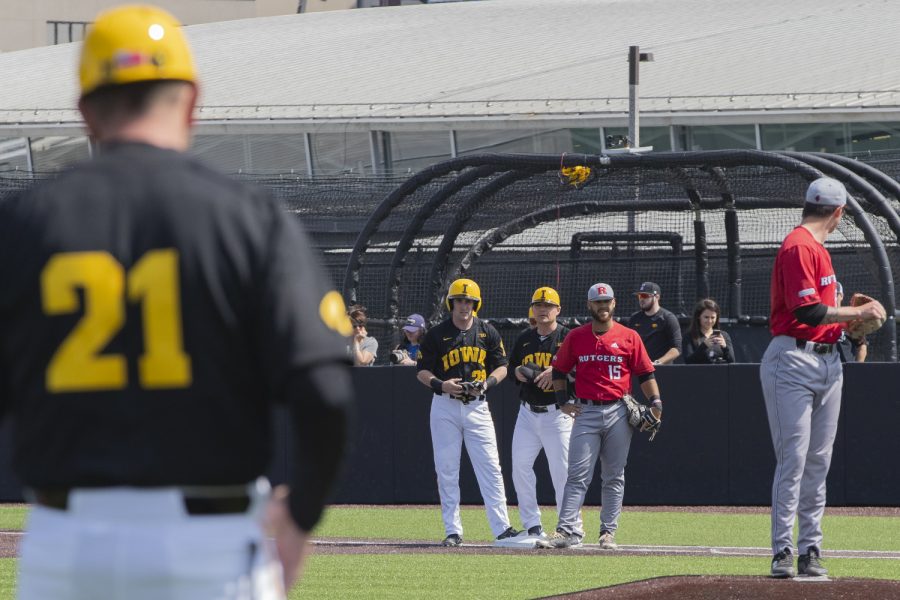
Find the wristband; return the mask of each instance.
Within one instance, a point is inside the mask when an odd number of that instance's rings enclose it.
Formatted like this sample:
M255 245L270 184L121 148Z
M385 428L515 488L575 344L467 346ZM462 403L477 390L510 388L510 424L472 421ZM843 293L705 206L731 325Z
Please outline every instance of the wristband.
M493 376L489 376L485 381L484 388L485 393L489 388L493 387L498 383L497 379Z
M561 406L569 402L568 394L566 390L555 390L554 392L557 405Z
M433 391L437 394L443 394L443 390L442 387L444 382L436 377L432 377L429 382L429 385Z
M662 405L661 399L659 395L653 395L648 398L649 403L661 409Z

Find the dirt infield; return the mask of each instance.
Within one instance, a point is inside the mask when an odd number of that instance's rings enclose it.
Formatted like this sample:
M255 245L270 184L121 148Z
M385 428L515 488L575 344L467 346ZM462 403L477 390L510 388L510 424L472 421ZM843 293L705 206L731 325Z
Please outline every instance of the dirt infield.
M20 531L0 530L0 558L12 558L17 556L17 550L19 541L22 535Z
M776 580L764 577L735 576L731 577L707 576L665 577L550 597L583 600L634 600L652 598L707 600L876 600L900 597L900 581L843 578L835 580L812 578L798 578L791 580Z

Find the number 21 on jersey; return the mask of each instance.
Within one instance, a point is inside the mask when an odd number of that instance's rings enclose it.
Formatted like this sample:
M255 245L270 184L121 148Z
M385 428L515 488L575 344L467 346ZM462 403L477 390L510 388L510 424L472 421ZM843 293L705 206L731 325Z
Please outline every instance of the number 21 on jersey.
M121 390L127 386L127 358L120 354L100 354L110 341L125 326L126 302L140 304L145 352L138 359L139 384L146 389L183 388L191 385L192 378L190 357L183 350L178 255L176 248L150 250L140 258L128 272L111 254L103 251L60 253L51 256L41 273L42 306L44 314L51 316L71 314L83 309L83 316L59 346L48 364L45 380L47 390L54 393ZM83 307L80 306L78 289L83 290Z

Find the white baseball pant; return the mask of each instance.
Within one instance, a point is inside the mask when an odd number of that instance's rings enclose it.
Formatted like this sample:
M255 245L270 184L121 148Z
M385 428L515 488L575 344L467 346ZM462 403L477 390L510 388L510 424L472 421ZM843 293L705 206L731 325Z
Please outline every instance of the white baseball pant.
M526 530L541 524L541 515L536 496L536 475L534 469L534 463L542 448L546 455L554 489L557 511L560 512L568 470L569 442L573 424L573 419L553 405L546 407L548 412L536 413L523 403L519 410L512 440L512 478L517 494L521 521ZM581 524L579 511L579 529Z
M509 527L505 490L499 460L494 425L487 401L479 400L464 404L446 394L434 394L432 401L430 422L436 471L444 526L446 535L455 534L462 536L463 530L459 512L460 498L459 480L461 449L464 441L484 501L490 527L495 537Z
M252 488L250 508L244 513L213 515L191 515L187 513L182 492L176 488L86 488L71 490L66 511L36 505L30 511L19 562L18 597L22 600L155 600L161 598L169 600L281 600L285 598L281 567L271 541L265 539L260 526L260 519L268 494L268 483L263 481L247 486Z

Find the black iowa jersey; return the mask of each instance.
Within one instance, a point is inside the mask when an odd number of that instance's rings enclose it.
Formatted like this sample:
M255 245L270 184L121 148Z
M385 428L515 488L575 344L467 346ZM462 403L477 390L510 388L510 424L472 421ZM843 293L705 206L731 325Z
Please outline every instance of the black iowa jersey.
M36 488L125 485L229 484L250 481L264 472L270 457L270 402L283 400L292 375L321 364L345 362L345 340L325 324L333 312L344 319L342 299L328 296L328 279L313 256L303 230L266 192L223 177L183 154L138 143L110 145L96 158L0 206L0 408L15 416L14 463L23 483ZM300 395L291 402L314 402Z
M434 375L443 380L459 378L465 381L485 381L492 371L507 364L507 358L500 335L492 325L475 317L469 331L460 331L449 318L427 332L420 348L420 357L417 362L417 370L430 370Z
M566 327L558 325L554 332L542 339L536 328L524 330L517 338L510 356L510 364L513 368L529 363L533 363L544 369L550 366L553 358L569 331ZM545 390L532 383L523 383L513 376L513 380L519 387L519 395L522 400L537 406L545 406L555 404L555 393L553 389Z

